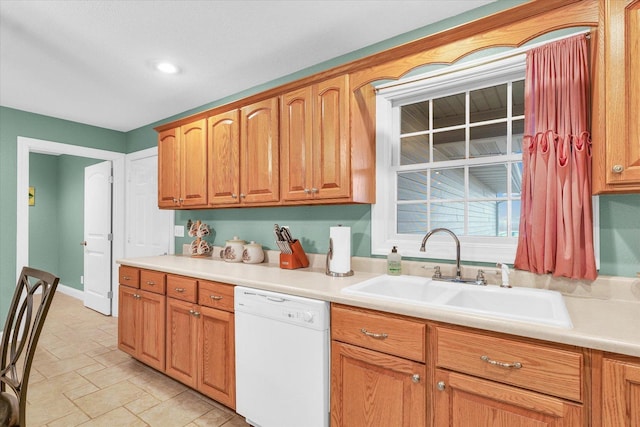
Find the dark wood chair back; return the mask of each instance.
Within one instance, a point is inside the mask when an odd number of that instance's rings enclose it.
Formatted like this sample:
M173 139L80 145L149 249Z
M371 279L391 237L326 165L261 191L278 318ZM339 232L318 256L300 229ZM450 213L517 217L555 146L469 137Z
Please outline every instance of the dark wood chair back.
M0 426L26 426L25 418L28 380L37 343L54 294L60 278L47 272L23 266L4 326L0 359Z

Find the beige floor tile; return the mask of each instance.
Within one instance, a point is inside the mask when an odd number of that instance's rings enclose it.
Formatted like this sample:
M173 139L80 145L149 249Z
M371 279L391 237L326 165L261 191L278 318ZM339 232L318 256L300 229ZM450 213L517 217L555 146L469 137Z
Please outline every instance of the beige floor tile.
M161 403L162 402L151 395L145 392L144 396L129 403L125 405L127 409L136 415Z
M56 420L78 411L78 408L69 400L61 394L59 394L53 398L36 402L38 403L27 403L26 416L27 426L40 426Z
M152 426L164 427L169 425L174 426L183 426L191 422L212 410L212 406L200 399L195 398L190 393L184 392L162 403L139 414L139 417Z
M95 392L101 389L97 387L93 384L89 383L88 384L75 388L64 393L66 397L73 401L79 398Z
M143 372L142 365L130 359L118 365L103 368L83 375L88 380L100 388L105 388L109 386L122 381L141 374Z
M82 424L90 419L86 414L78 410L77 411L56 420L48 423L46 427L74 427Z
M245 419L237 415L230 420L221 426L224 427L247 427L250 425L245 422Z
M167 400L187 390L187 387L168 377L155 371L149 369L142 375L129 379L129 381L148 393L152 395L157 399L161 401Z
M96 363L92 364L76 370L74 371L80 375L85 376L92 374L94 372L103 370L107 367L101 364L96 362Z
M38 363L37 368L40 373L46 377L49 378L55 377L65 373L72 372L77 369L94 364L95 360L85 355L79 355L77 356L45 363Z
M131 357L127 354L119 350L114 350L106 352L92 357L94 360L108 367L120 364L131 360Z
M84 427L116 427L120 426L125 427L131 427L146 426L148 425L133 414L122 407L119 407L111 411L81 425Z
M201 427L217 427L221 426L233 418L236 414L221 410L217 408L215 408L198 418L193 422L196 426Z
M99 416L139 398L144 395L144 391L127 381L124 381L79 398L73 402L92 418Z
M58 376L50 380L44 381L34 384L29 384L27 393L28 401L34 403L55 399L62 394L78 388L92 384L90 382L80 375L74 372L69 372Z

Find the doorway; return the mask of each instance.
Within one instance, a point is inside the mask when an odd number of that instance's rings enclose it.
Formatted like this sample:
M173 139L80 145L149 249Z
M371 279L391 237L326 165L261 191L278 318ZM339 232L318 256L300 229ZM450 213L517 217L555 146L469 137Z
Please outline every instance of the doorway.
M29 154L34 153L54 155L66 155L111 161L113 165L113 203L112 212L113 228L112 255L114 260L124 257L124 240L125 154L97 149L23 137L17 137L17 229L21 230L16 240L16 275L18 275L23 265L29 265L29 211L28 207L29 187ZM111 289L117 289L118 274L116 264L111 262ZM83 292L67 288L67 293L79 299L83 299ZM113 292L112 309L115 314L118 306L117 292ZM59 287L60 292L65 292L65 287Z

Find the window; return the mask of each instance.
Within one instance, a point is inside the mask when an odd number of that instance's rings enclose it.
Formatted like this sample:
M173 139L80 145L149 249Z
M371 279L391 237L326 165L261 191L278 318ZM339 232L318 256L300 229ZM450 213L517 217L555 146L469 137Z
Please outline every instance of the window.
M378 87L377 106L377 202L372 211L372 253L385 255L393 245L397 245L404 256L450 259L455 258L455 246L447 234L435 235L430 239L425 252L419 252L420 243L427 231L440 227L448 228L458 235L462 243L462 258L468 261L513 262L517 241L520 211L520 190L522 178L522 138L524 127L524 54L474 67L467 65Z

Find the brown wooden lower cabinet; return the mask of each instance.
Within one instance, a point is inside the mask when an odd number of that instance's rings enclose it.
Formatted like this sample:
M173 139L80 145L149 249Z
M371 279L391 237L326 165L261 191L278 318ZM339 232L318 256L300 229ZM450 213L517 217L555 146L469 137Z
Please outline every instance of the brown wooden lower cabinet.
M432 394L433 400L434 426L514 427L532 427L547 426L551 427L584 426L583 406L557 398L478 378L468 375L436 369Z
M426 422L425 365L398 357L334 341L332 345L331 412L331 427L385 426L424 427Z
M619 360L605 357L602 364L602 423L597 425L605 427L636 427L640 426L640 360L636 359L636 363L625 360ZM598 421L594 420L594 427Z
M166 296L126 286L119 286L118 348L144 363L156 369L163 371L165 367L165 306Z
M231 408L235 408L235 368L234 317L233 313L202 306L168 297L167 306L166 374Z

